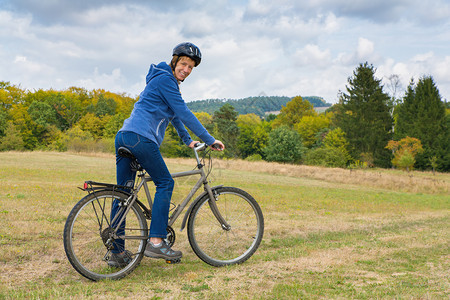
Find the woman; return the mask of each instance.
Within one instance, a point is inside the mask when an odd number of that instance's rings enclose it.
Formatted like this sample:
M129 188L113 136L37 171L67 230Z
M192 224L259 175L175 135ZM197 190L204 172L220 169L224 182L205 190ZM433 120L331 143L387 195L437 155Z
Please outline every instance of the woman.
M146 79L146 86L135 105L130 117L124 121L123 127L118 132L115 139L117 184L124 186L135 179L136 173L131 170L129 158L122 157L117 154L118 147L124 146L128 148L151 177L156 186L156 191L153 204L149 238L144 255L152 258L177 259L182 257L181 251L172 250L164 241L167 235L168 214L174 183L169 171L161 155L159 148L163 140L166 128L170 122L174 125L180 137L185 144L192 148L199 141L193 141L185 127L185 125L204 142L211 146L216 144L218 149L211 148L222 151L225 147L221 141L215 140L187 107L179 90L179 84L184 81L201 61L201 53L198 47L191 43L181 43L174 48L172 60L170 66L164 62L151 66ZM129 252L125 251L124 240L117 240L108 263L111 266L121 266L126 265L130 257ZM111 213L111 220L115 215L118 209L118 203L114 203Z

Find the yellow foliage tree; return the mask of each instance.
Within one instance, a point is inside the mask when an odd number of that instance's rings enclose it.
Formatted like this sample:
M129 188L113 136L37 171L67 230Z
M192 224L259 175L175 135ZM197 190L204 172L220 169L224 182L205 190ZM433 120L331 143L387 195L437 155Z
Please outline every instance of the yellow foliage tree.
M257 115L253 113L250 114L238 115L236 122L239 127L250 126L256 126L260 124L261 122L261 118Z
M415 156L418 154L423 152L423 148L420 140L416 138L410 137L406 137L398 141L390 140L386 148L392 151L394 156L392 160L393 165L398 167L402 169L406 169L409 172L413 168L415 161Z
M194 112L194 114L200 122L201 123L205 126L212 124L212 115L211 115L206 112Z
M306 147L310 148L315 142L317 133L322 130L329 127L331 121L326 114L321 114L319 115L307 115L302 118L299 123L294 125L294 129L299 133L302 138L303 144Z
M281 109L280 113L272 123L273 128L276 128L280 126L285 125L291 128L293 128L295 124L299 123L304 116L318 116L314 109L312 104L307 100L303 100L301 96L296 96Z

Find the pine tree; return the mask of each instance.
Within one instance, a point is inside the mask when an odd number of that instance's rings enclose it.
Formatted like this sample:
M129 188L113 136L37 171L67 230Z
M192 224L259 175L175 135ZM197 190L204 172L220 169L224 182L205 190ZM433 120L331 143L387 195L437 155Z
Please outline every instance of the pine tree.
M214 137L222 141L226 145L226 149L223 154L228 157L237 157L239 156L237 144L239 133L239 128L236 122L238 114L232 105L227 103L221 107L218 111L214 112L213 119L213 123L215 124L214 131Z
M350 146L350 151L353 158L359 160L362 156L373 158L373 163L378 166L385 167L390 166L390 153L385 147L392 136L392 129L393 121L390 112L390 99L389 95L383 92L383 88L381 84L381 80L375 78L376 69L367 63L359 65L353 73L353 77L348 79L349 85L346 87L348 94L344 93L341 95L339 108L336 114L336 125L342 129L345 133Z
M395 139L398 140L407 136L413 137L419 139L422 143L424 149L423 153L418 155L416 159L416 168L423 169L430 168L430 158L436 155L437 159L438 169L448 171L449 165L448 150L448 129L446 125L445 107L438 90L431 76L420 78L416 86L412 80L402 101L397 108L397 117L395 129Z

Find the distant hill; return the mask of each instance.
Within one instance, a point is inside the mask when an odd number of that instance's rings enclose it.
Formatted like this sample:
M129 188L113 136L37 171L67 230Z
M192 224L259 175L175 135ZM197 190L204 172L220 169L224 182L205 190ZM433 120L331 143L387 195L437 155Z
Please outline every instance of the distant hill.
M241 99L211 99L188 102L187 105L192 112L205 112L212 114L221 108L224 104L228 103L232 105L239 114L246 114L253 113L262 117L269 112L280 111L283 106L292 99L291 97L281 96L259 96L257 97L249 97ZM322 97L314 96L301 97L310 102L315 107L329 107L332 105L326 102Z

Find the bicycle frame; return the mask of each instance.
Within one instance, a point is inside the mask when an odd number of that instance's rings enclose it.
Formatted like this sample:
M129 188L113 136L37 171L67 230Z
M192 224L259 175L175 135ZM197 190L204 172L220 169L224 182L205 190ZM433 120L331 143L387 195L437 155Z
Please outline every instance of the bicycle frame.
M205 191L197 197L189 207L184 216L181 226L180 231L184 229L187 220L191 210L196 203L208 193L209 199L209 205L214 215L224 230L228 230L230 226L225 220L220 213L215 202L216 198L213 191L220 186L210 187L207 180L207 176L203 170L204 165L202 164L197 152L203 150L207 147L206 144L202 143L195 147L194 150L198 168L197 170L186 171L174 173L171 174L172 178L186 177L189 176L200 175L200 177L185 199L176 207L174 211L169 217L168 225L172 226L186 207L193 196L203 184ZM137 200L137 196L142 187L144 187L145 194L147 198L150 210L152 207L152 197L147 183L153 180L147 174L143 171L137 176L141 179L135 186L125 204L127 208L124 214L117 213L115 217L111 220L111 224L114 224L119 215L123 215L117 225L114 233L117 237L117 232L121 225L124 221L133 203ZM126 239L141 238L143 237L124 237Z

